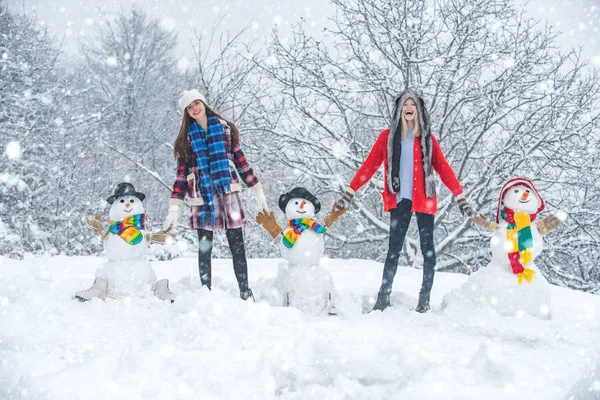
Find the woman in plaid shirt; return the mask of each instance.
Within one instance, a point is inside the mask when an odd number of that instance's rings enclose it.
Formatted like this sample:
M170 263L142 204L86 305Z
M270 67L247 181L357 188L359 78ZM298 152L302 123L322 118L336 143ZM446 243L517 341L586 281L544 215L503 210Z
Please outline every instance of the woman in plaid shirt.
M214 230L225 229L233 260L233 267L240 291L240 297L245 300L254 296L248 285L248 273L242 229L246 222L239 194L242 181L250 188L257 201L259 209L268 210L262 186L250 167L240 147L239 132L235 124L224 119L207 106L205 98L196 90L184 91L178 103L183 115L181 127L174 144L174 153L177 160L177 175L169 203L169 212L162 229L167 229L177 224L181 207L186 196L191 207L190 228L197 230L199 239L198 259L201 283L211 289L211 258Z

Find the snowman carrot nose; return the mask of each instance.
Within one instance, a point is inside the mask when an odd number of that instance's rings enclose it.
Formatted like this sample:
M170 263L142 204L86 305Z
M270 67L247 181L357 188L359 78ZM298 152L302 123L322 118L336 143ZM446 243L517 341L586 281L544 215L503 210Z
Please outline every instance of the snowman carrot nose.
M130 203L127 203L126 206L128 209L130 207Z
M525 191L521 197L521 201L526 201L528 199L529 193L528 191Z
M300 208L303 209L303 208L306 203L305 199L304 201L303 199L300 205Z

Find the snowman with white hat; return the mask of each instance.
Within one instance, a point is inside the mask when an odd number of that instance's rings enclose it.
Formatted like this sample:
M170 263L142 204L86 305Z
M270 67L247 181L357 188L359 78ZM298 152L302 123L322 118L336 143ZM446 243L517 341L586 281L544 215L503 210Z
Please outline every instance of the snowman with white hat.
M81 301L89 301L96 297L103 300L107 297L117 298L134 294L144 295L152 291L155 296L162 300L174 301L175 297L169 288L167 279L163 279L157 282L157 277L150 263L145 257L149 243L164 243L175 237L167 231L160 231L156 233L147 232L145 227L146 217L143 201L146 197L143 193L137 192L131 183L124 182L118 184L113 194L106 200L111 206L109 211L110 223L108 228L102 225L100 212L93 219L86 216L86 222L102 239L108 260L96 272L96 278L92 286L88 289L76 292L73 297Z
M282 257L287 261L287 265L282 265L274 284L274 288L284 296L284 306L292 305L305 311L309 311L315 308L327 309L328 315L336 315L335 300L335 287L330 273L319 264L324 252L324 234L340 216L346 212L347 208L337 211L333 210L324 220L324 225L319 224L314 218L321 208L321 202L305 188L297 187L287 193L282 194L279 199L279 207L286 215L287 221L287 228L283 229L278 224L273 212L262 211L257 215L256 220L262 226L275 238L281 235L279 246Z
M498 313L508 316L514 316L524 312L536 317L544 319L550 319L550 286L534 262L543 250L543 236L555 229L566 220L566 213L559 212L536 222L538 215L545 207L544 201L531 181L524 178L509 179L503 186L500 193L496 215L496 223L491 222L480 216L475 218L476 222L492 231L491 245L492 259L488 266L479 270L470 276L467 283L444 299L444 304L450 302L452 297L464 291L467 297L480 299L494 308Z

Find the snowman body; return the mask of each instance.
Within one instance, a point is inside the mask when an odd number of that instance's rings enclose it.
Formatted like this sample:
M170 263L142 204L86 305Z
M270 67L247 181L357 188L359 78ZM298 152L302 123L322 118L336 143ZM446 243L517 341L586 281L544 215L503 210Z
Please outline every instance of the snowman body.
M542 319L547 319L551 317L550 309L551 305L550 286L535 264L535 258L539 256L543 249L543 239L537 228L535 221L531 222L529 227L532 241L531 250L531 261L523 265L526 269L536 271L531 282L524 279L519 284L519 276L513 272L509 256L514 246L508 238L509 223L505 220L503 216L499 216L498 225L491 238L490 243L492 258L488 265L471 274L467 282L462 286L445 297L443 302L447 305L452 302L484 303L492 308L498 313L505 316L517 316L523 313ZM525 185L518 185L510 188L500 202L499 207L504 206L516 212L523 212L529 214L536 214L540 208L541 200L535 191Z
M493 234L490 241L490 246L492 254L492 259L489 265L494 265L512 273L512 271L508 257L508 250L511 246L507 241L507 236L508 222L504 220L501 220ZM543 252L543 238L533 222L530 227L533 241L532 252L532 261L527 264L527 268L534 269L537 277L538 268L535 264L535 259Z
M319 264L324 252L324 239L322 233L318 233L311 229L305 229L291 247L287 247L282 239L279 244L281 256L288 263L283 263L280 267L274 285L278 292L287 296L290 304L306 312L320 311L328 300L332 301L335 294L335 288L331 274ZM314 219L315 213L315 205L307 199L297 198L292 198L288 203L285 209L287 221L300 218ZM288 227L283 233L284 234L293 228Z
M104 242L105 252L108 259L96 272L96 276L108 280L108 292L111 296L118 297L134 294L142 294L150 292L156 283L157 277L150 263L145 256L148 247L148 243L145 237L145 230L141 230L142 240L135 244L130 244L117 234L110 233ZM145 213L144 207L140 199L131 195L116 198L111 207L109 213L110 221L119 221L130 216Z
M292 248L287 248L281 240L279 245L281 256L291 265L297 266L308 265L318 265L324 253L324 240L323 235L307 229L300 236L296 241ZM284 233L287 231L287 228Z

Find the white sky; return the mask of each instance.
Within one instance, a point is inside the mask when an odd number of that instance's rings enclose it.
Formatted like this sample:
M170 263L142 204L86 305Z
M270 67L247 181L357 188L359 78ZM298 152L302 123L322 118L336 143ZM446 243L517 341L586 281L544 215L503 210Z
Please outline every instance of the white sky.
M248 24L252 25L252 34L257 38L265 37L276 24L294 23L303 18L307 21L307 26L313 27L315 31L321 31L326 23L326 18L334 13L334 7L323 0L146 0L137 2L129 0L7 0L9 10L29 14L35 13L44 24L48 25L52 32L66 41L64 47L67 55L76 55L78 41L90 40L95 25L100 23L107 16L114 14L124 7L129 7L134 3L142 6L152 15L161 19L164 25L179 32L180 42L177 54L181 55L189 46L194 30L210 29L217 18L224 15L226 24L234 30ZM568 0L560 2L556 0L532 0L527 6L527 11L531 17L548 21L564 33L559 43L565 48L582 45L586 56L593 59L595 65L600 66L600 0ZM516 0L522 5L526 0Z

